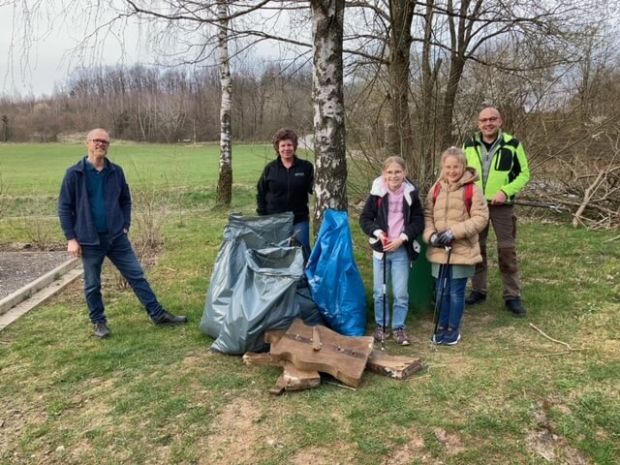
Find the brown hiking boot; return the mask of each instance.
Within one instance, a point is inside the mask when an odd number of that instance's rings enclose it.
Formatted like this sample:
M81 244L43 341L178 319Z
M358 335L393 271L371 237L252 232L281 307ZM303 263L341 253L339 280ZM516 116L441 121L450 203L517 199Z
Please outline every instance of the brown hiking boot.
M410 341L408 336L404 328L397 328L394 332L394 338L395 342L399 345L406 346L410 345Z
M389 338L390 334L389 329L385 328L387 329L384 331L382 326L377 326L373 336L375 342L379 342L378 343L386 341Z

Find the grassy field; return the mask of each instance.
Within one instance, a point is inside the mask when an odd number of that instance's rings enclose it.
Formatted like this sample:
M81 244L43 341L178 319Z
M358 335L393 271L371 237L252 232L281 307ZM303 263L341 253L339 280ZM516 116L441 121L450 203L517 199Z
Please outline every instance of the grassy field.
M135 189L147 184L153 184L159 187L209 187L217 183L219 154L219 146L211 144L190 145L118 144L113 143L110 149L110 158L123 167L130 185ZM85 146L81 144L0 144L0 172L8 186L10 195L26 195L34 193L41 195L57 195L65 170L85 155ZM242 145L234 147L233 164L235 182L243 184L254 184L265 163L273 158L273 147L266 145Z
M620 271L617 232L583 231L539 219L521 221L519 242L528 319L516 319L504 310L496 271L492 273L491 296L485 304L466 311L462 342L456 347L431 348L432 314L412 311L408 323L415 342L407 349L388 344L388 353L422 357L429 368L424 372L402 382L367 373L356 392L327 383L318 389L274 398L267 393L279 374L276 368L245 367L239 358L209 353L210 338L200 333L198 325L227 213L211 209L217 166L216 147L114 146L110 156L123 164L134 187L134 193L162 189L164 246L149 273L154 288L172 312L188 314L192 322L184 328L154 328L131 292L117 289L110 269L106 269L104 290L113 337L103 342L92 337L79 282L0 333L0 465L39 464L330 464L393 465L418 464L616 464L620 462ZM53 196L66 166L81 156L79 146L0 146L0 168L14 203L22 195ZM254 183L271 150L265 146L237 148L235 210L253 211ZM28 241L27 229L33 229L33 218L25 215L0 219L0 245ZM357 261L369 290L371 280L370 256L357 226L353 225ZM49 219L49 243L63 244L56 223ZM43 201L40 214L53 216L53 201ZM181 198L172 194L177 186L193 186ZM530 324L535 325L561 344L541 335ZM181 164L184 175L170 175ZM213 160L206 162L204 150Z

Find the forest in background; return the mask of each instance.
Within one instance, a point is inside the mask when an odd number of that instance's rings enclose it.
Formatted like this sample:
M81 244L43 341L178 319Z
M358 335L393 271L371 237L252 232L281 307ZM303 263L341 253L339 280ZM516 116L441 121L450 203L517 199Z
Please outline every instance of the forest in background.
M349 159L371 175L385 155L400 154L408 161L412 175L424 190L436 176L436 156L449 145L460 144L475 127L475 117L483 103L496 105L503 113L505 128L525 143L534 175L530 203L576 213L576 221L592 227L618 225L620 178L620 111L618 107L620 65L613 19L619 2L521 1L508 3L498 0L426 1L345 1L343 32L343 78L346 149ZM220 117L222 86L215 53L217 49L215 30L223 17L227 22L231 82L230 127L232 141L267 141L276 128L289 125L301 133L315 133L317 85L313 85L313 69L324 67L315 57L311 66L312 39L307 37L310 23L321 10L317 2L310 15L307 2L178 2L178 14L162 15L170 1L127 2L126 13L150 19L161 28L152 36L153 48L162 52L162 64L107 67L90 66L75 70L51 96L39 98L1 97L0 102L0 142L55 141L99 125L110 129L113 137L135 141L188 143L219 140L222 133ZM279 59L262 60L251 53L252 47L267 40L289 46ZM287 15L287 27L271 28L258 14ZM178 56L166 52L172 41L183 45ZM226 3L230 13L218 14L214 8ZM193 7L192 16L180 14Z

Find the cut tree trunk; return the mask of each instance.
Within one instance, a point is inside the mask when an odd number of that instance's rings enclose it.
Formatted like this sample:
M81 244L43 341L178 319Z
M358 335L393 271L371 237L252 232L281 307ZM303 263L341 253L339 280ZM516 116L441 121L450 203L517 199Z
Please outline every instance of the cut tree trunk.
M404 356L394 356L388 355L381 351L374 350L371 354L367 364L367 369L376 373L396 379L404 379L411 375L420 371L424 368L421 359Z
M306 371L317 371L329 374L343 383L355 387L359 386L366 365L374 344L373 337L351 337L343 336L323 326L315 326L316 331L301 320L297 318L282 337L276 342L271 345L270 354L277 360L286 360L292 362L296 368ZM316 344L312 337L319 339L320 344ZM316 346L320 346L320 350L315 350Z

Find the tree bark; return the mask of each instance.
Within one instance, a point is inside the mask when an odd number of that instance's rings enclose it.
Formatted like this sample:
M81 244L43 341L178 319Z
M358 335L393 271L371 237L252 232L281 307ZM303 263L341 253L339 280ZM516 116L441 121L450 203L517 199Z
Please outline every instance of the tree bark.
M419 136L417 142L417 153L416 157L417 179L421 190L425 193L434 180L434 170L435 166L434 159L436 152L436 125L438 110L438 91L437 87L439 70L443 61L439 58L433 61L432 53L433 43L434 0L427 0L424 18L424 38L422 54L421 71L422 79L421 86L422 104L419 119Z
M346 185L347 173L344 113L343 72L343 38L344 0L311 0L313 26L313 86L312 90L314 113L315 159L315 179L314 192L315 204L313 222L315 231L319 230L324 212L327 208L346 211L348 206Z
M412 43L411 28L416 1L408 0L393 0L389 2L390 24L391 28L389 37L390 59L388 70L390 82L390 91L391 119L387 133L386 147L389 155L399 155L406 161L410 173L414 172L417 167L414 160L413 145L413 136L409 106L410 49Z
M454 108L459 85L463 72L465 64L465 59L457 54L453 54L450 65L449 75L443 101L442 112L439 121L440 134L439 145L442 150L454 144L453 129L454 127L453 122Z
M232 86L228 49L228 15L227 0L218 0L217 4L217 8L219 19L218 41L219 63L221 90L220 125L220 150L219 175L216 196L216 202L218 206L225 207L229 207L231 203L233 175L232 166L232 129L231 120Z
M451 1L448 5L451 48L448 77L439 122L440 135L439 140L439 147L443 150L454 143L453 131L454 127L453 122L454 108L459 87L467 59L466 55L471 43L474 24L481 20L480 13L484 0L464 0L457 6L460 11L456 12L456 8ZM479 39L478 44L482 43L483 39Z

